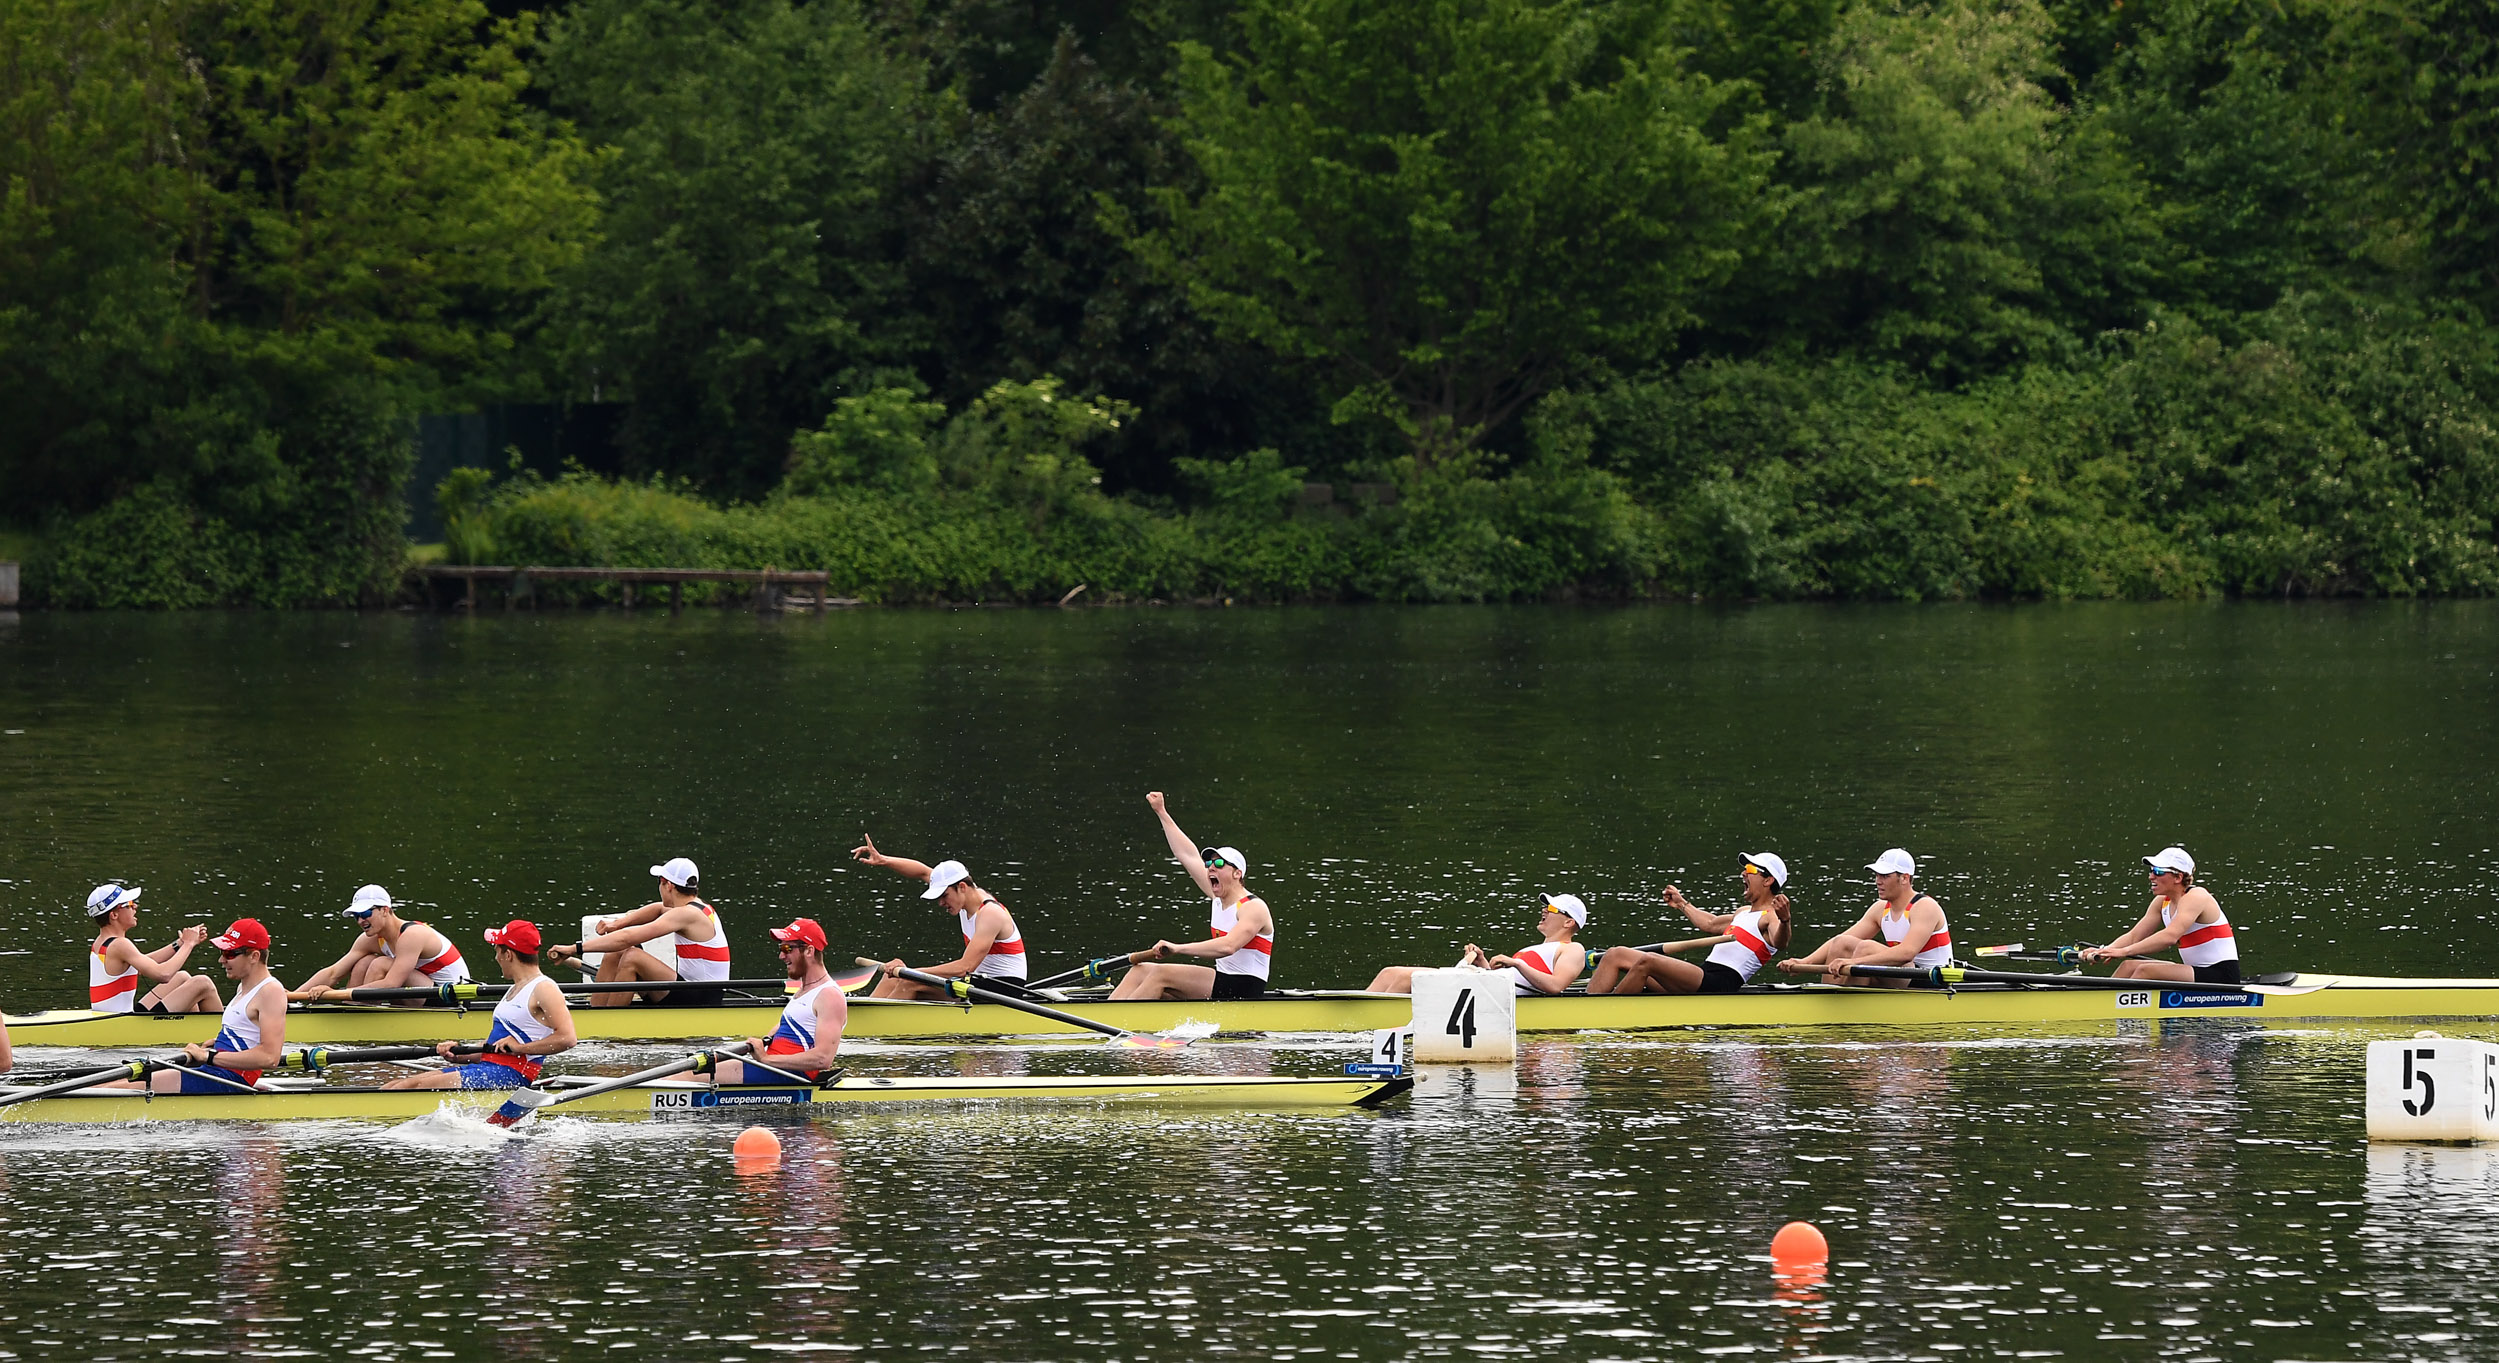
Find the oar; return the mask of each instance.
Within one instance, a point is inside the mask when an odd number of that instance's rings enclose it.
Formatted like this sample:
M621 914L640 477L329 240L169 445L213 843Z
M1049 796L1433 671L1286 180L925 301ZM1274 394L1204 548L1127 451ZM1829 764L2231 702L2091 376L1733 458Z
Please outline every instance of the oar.
M65 1094L97 1084L122 1079L143 1080L155 1071L187 1065L187 1057L126 1061L115 1065L84 1072L31 1089L21 1090L0 1095L0 1107Z
M1075 982L1097 983L1107 980L1111 975L1155 956L1154 949L1149 948L1123 955L1113 955L1088 961L1081 966L1040 980L1028 981L1025 987L1035 991Z
M972 984L968 978L946 978L906 967L896 973L902 978L945 992L950 997L1000 1005L1110 1037L1113 1045L1141 1048L1188 1047L1197 1037L1139 1034ZM861 957L856 960L862 966L882 966L870 958Z
M339 1065L389 1062L432 1058L440 1054L434 1046L412 1045L358 1049L311 1048L283 1055L275 1069L318 1071ZM483 1046L454 1048L454 1057L470 1057L484 1054Z
M721 1058L744 1057L751 1049L751 1043L742 1041L711 1051L699 1052L679 1060L628 1075L566 1090L560 1095L539 1089L521 1088L486 1119L490 1124L499 1127L512 1127L541 1109L689 1072L708 1070Z
M2030 952L2023 943L1975 948L1972 954L1977 957L1987 957L2054 962L2060 964L2081 964L2081 953L2085 948L2074 946L2063 946L2044 949L2040 952Z
M1966 983L1996 983L2041 987L2110 990L2175 990L2222 993L2245 993L2245 985L2161 980L1994 971L1953 966L1926 968L1855 964L1850 973L1879 978L1899 978L1941 988ZM1838 963L1805 964L1786 961L1798 971L1829 974L1839 969Z

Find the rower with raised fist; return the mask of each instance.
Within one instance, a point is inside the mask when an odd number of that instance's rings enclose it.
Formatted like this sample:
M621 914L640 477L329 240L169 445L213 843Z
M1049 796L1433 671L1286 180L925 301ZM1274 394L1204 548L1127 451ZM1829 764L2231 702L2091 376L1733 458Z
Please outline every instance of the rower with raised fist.
M1153 961L1134 966L1109 996L1113 1000L1253 1000L1262 997L1271 979L1275 924L1266 902L1245 887L1246 863L1242 853L1230 846L1198 847L1176 823L1161 792L1149 792L1145 799L1157 815L1170 850L1210 904L1210 938L1187 942L1157 941Z
M1791 905L1783 891L1789 874L1785 862L1774 853L1743 854L1741 873L1743 907L1722 915L1694 906L1675 884L1664 887L1661 897L1708 937L1657 944L1655 948L1613 947L1600 959L1588 985L1589 994L1658 992L1668 994L1720 994L1740 990L1789 943L1793 929ZM1709 955L1697 963L1661 953L1698 950L1707 946Z
M600 983L669 982L720 982L729 979L731 958L726 933L715 908L698 895L699 870L689 858L677 857L649 869L658 882L658 899L629 913L596 922L596 932L579 943L548 947L549 961L579 960L586 952L604 953L594 978ZM724 986L642 992L646 1000L695 1007L716 1005L726 996ZM590 995L591 1006L606 1007L629 1005L634 996L630 991ZM646 942L668 938L677 962L673 968L642 947Z

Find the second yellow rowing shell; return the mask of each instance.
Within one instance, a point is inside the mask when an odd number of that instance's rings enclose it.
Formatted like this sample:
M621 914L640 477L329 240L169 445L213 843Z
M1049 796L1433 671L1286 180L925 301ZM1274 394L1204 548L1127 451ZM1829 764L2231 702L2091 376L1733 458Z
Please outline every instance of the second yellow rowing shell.
M691 1081L662 1081L601 1093L546 1109L547 1114L590 1112L660 1116L848 1103L1007 1101L1038 1100L1265 1109L1322 1106L1374 1106L1411 1088L1410 1078L1128 1075L976 1077L845 1076L827 1086L773 1085L722 1087ZM316 1084L263 1093L173 1094L85 1092L0 1106L0 1123L122 1123L155 1121L330 1119L409 1120L448 1106L490 1113L511 1095L494 1091L399 1090Z
M2214 1017L2257 1023L2306 1023L2324 1020L2499 1018L2499 979L2406 979L2300 973L2284 982L2219 993L2160 988L2126 989L1969 986L1958 989L1873 989L1785 984L1711 996L1533 996L1517 1001L1521 1032L1634 1031L1705 1027L1902 1026L2105 1023L2114 1021ZM1191 1022L1214 1023L1221 1033L1349 1033L1407 1026L1414 1020L1408 998L1355 991L1310 991L1239 1002L1087 1002L1056 1005L1069 1012L1131 1031L1158 1033ZM289 1045L482 1040L490 1023L490 1005L463 1009L314 1005L290 1010L285 1039ZM846 1036L871 1039L962 1038L1083 1033L1074 1028L999 1005L852 999ZM215 1014L163 1017L62 1010L6 1019L16 1045L157 1048L210 1040L218 1024ZM674 1040L767 1034L777 1022L781 1005L775 1002L701 1008L641 1005L609 1009L575 1006L576 1029L585 1040Z

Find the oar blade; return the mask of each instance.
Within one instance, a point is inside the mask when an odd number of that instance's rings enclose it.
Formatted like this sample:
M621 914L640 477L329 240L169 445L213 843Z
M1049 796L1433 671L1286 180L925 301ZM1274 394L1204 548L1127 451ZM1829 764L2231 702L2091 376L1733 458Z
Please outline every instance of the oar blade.
M513 1091L510 1097L485 1119L489 1125L501 1128L511 1128L533 1115L537 1109L552 1101L555 1096L545 1091L525 1088Z
M830 978L833 985L845 995L854 994L873 987L882 974L882 966L863 966L832 974Z

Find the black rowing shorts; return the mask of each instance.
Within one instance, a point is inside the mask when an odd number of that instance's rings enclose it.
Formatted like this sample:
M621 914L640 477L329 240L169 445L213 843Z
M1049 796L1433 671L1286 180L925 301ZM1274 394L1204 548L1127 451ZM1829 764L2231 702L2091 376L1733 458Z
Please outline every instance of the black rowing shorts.
M1702 994L1716 994L1737 992L1746 982L1736 971L1722 963L1703 960L1699 965L1703 980L1694 992Z
M2238 984L2242 982L2240 961L2234 959L2207 966L2192 967L2194 981L2203 984Z
M1265 991L1266 982L1257 976L1216 971L1209 999L1216 1001L1236 1001L1261 999Z

